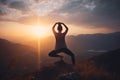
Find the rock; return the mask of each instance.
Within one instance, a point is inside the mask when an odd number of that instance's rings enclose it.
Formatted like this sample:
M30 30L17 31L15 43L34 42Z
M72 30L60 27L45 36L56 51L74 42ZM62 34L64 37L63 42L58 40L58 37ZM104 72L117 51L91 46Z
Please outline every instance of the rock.
M69 72L71 73L62 74L59 78L59 80L80 80L81 78L79 73L75 72Z

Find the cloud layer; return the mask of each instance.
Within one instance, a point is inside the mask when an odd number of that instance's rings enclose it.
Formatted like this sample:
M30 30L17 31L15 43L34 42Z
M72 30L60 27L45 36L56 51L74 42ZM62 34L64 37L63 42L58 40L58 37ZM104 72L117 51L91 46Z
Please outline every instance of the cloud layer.
M24 18L24 17L28 17L36 15L37 16L42 16L46 18L48 18L54 21L59 20L61 20L69 23L70 24L76 25L79 26L85 26L91 28L95 27L96 28L102 27L109 28L117 30L120 29L120 8L119 10L120 5L120 1L118 0L56 0L58 1L54 0L0 0L0 20L9 21L18 21Z

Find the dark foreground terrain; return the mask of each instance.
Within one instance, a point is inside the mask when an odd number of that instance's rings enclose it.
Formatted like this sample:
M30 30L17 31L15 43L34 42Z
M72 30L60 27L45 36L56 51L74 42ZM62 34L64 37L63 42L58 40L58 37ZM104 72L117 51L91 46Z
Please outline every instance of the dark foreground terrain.
M83 60L82 61L80 60L77 61L76 65L74 65L66 63L60 63L54 64L54 60L53 63L49 63L49 60L47 64L41 66L40 70L37 70L36 67L37 56L32 48L30 47L18 44L15 44L3 39L0 39L0 80L120 80L120 49L112 50L99 55L93 57L89 59Z
M2 79L1 77L1 80L120 80L120 61L119 63L120 59L120 49L116 49L118 50L114 50L95 57L85 61L80 61L75 65L65 63L53 64L46 64L46 66L41 66L40 70L38 71L33 72L25 74L15 75L9 76L11 75L6 75L8 76Z
M33 77L33 80L37 80L38 77L38 80L120 80L120 61L119 63L120 59L120 49L118 49L116 50L110 51L106 53L100 55L92 58L88 60L82 61L77 61L79 62L75 65L65 64L49 65L45 67L41 68L41 70L38 75Z

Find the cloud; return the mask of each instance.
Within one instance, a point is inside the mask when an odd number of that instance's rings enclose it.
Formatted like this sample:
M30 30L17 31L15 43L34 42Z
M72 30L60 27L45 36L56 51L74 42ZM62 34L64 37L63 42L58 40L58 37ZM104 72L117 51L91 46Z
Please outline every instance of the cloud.
M95 28L104 27L118 29L120 29L119 27L120 25L120 12L119 8L120 2L119 0L69 0L69 2L68 2L58 10L53 12L53 13L57 12L55 13L59 15L58 16L62 14L67 14L67 18L63 18L68 22L74 24L78 26L85 25L89 27L97 27Z
M11 9L22 10L20 11L24 10L24 11L28 9L29 9L30 5L32 4L32 0L27 1L25 0L0 0L0 3L2 7L7 6L5 7Z
M6 15L6 11L5 13L4 9L0 8L0 14L1 16Z
M120 9L119 11L120 1L118 0L106 0L102 1L104 0L99 0L97 4L95 5L97 5L93 12L93 15L95 15L96 21L101 23L101 25L109 26L115 28L113 27L119 28L120 24Z
M29 2L27 2L23 0L0 0L0 20L3 21L15 21L15 22L19 21L19 19L25 16L28 16L30 12L31 12L29 7L31 2L27 1Z
M0 4L6 4L7 2L7 0L0 0Z
M21 1L15 1L11 2L8 6L8 7L20 10L24 10L25 11L29 9L27 4L25 2Z
M47 17L47 18L52 20L53 21L61 21L66 22L70 24L75 25L79 27L84 26L85 28L85 26L89 28L97 28L102 27L114 29L120 29L119 27L120 25L120 12L119 8L120 2L119 0L57 0L59 1L53 0L28 0L30 1L24 0L0 0L0 15L0 20L6 20L8 17L9 16L14 17L16 21L18 18L18 21L22 19L20 18L24 19L24 17L33 16L40 16ZM2 15L6 15L6 17L2 17L2 19L1 18ZM12 21L14 19L12 18L11 18ZM4 11L3 9L4 7ZM10 17L9 18L10 21Z
M16 19L20 19L27 16L27 17L30 16L36 16L34 15L39 16L44 16L48 14L52 11L56 9L57 9L62 6L62 2L63 4L64 0L57 1L55 0L43 0L45 1L41 0L28 0L30 1L22 0L7 0L5 1L1 0L0 2L2 5L1 4L0 9L3 9L3 7L6 13L6 18L5 16L4 19L3 18L3 16L2 19L0 18L0 21L1 20L7 20L8 18L7 16L12 15L10 16L14 17L14 19L16 18ZM16 17L13 15L17 15L17 18ZM12 20L14 21L12 17L11 20L12 22ZM0 15L0 17L1 17L3 15ZM3 13L2 10L1 13ZM59 2L60 4L58 4ZM7 4L4 4L5 3Z

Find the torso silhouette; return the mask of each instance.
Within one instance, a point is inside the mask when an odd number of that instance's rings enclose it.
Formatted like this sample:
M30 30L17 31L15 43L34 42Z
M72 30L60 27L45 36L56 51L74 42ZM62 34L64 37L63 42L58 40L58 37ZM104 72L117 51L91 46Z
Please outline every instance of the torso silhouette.
M56 39L55 50L51 51L49 54L49 56L54 57L60 57L61 61L63 61L63 56L59 55L58 54L62 52L67 54L67 55L71 56L72 62L74 65L75 63L75 57L73 53L67 48L65 40L65 37L68 31L68 27L63 23L59 22L57 24L56 22L52 28L54 34ZM62 24L64 26L66 30L62 33ZM58 25L57 28L58 31L55 30L55 26Z
M55 33L54 36L55 34L56 42L55 49L58 50L56 49L67 48L65 40L65 35L67 34L63 33Z

